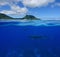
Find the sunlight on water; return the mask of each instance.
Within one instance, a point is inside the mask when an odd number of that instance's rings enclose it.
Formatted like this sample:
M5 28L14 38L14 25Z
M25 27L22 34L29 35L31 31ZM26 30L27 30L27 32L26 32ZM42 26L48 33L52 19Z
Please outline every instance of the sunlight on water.
M6 26L10 25L21 26L59 26L60 24L60 20L29 20L25 21L21 20L16 21L18 20L14 21L16 20L12 21L0 21L0 25L4 26L4 25Z

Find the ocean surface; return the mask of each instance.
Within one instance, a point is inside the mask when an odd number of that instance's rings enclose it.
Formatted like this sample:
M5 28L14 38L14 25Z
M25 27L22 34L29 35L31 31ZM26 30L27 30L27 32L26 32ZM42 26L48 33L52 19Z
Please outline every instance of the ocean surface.
M31 21L0 21L0 57L60 57L60 20L31 20L33 21L29 20Z

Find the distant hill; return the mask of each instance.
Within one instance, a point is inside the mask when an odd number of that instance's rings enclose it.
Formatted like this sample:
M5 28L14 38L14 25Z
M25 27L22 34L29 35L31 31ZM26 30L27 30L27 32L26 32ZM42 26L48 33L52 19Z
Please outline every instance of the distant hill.
M13 18L4 14L0 13L0 19L13 19Z
M15 19L19 20L17 19L25 20L23 19L32 20L37 20L39 19L32 15L26 15L25 17L21 18L13 18L4 14L0 13L0 19L12 19L17 20Z
M33 20L37 20L39 18L34 17L36 16L30 15L27 15L21 19Z

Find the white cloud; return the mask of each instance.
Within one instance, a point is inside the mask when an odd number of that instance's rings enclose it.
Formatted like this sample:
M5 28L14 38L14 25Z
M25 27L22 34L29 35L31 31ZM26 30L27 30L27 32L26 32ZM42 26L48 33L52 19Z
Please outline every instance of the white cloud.
M60 6L60 3L55 3L55 6Z
M7 5L5 4L11 4L12 1L10 0L11 1L7 0L0 0L0 6ZM11 3L9 3L9 2L10 2Z
M6 2L0 2L0 6L6 5L8 3Z
M4 10L0 11L0 13L9 14L15 14L13 15L18 14L26 14L28 10L26 7L21 8L18 4L17 6L17 3L22 0L0 0L0 6L8 5L10 8L10 10Z
M5 4L11 5L16 4L20 1L22 0L0 0L0 6L7 5Z
M16 14L16 12L11 10L2 10L0 13L7 14Z
M11 5L15 4L15 5L19 2L21 2L25 5L23 6L34 7L38 7L48 5L50 3L54 2L56 0L0 0L0 5L7 5L5 4Z
M49 5L47 4L52 3L56 0L23 0L22 2L25 6L32 7L39 7Z
M26 14L28 12L28 8L27 10L26 6L29 7L34 7L32 8L36 7L40 7L48 5L50 3L52 3L56 0L0 0L0 5L1 7L5 5L7 5L12 9L8 10L4 10L0 11L0 13L11 14ZM17 6L18 2L22 2L25 7L21 8L18 4Z
M60 7L60 2L57 2L53 4L50 6L53 8L56 6Z
M10 7L12 8L11 9L16 12L21 13L27 13L28 9L25 7L22 8L18 6L14 5Z
M27 9L26 7L22 8L21 8L18 6L13 6L12 5L11 10L4 10L0 11L0 13L9 14L15 14L13 15L20 14L26 14L28 10Z

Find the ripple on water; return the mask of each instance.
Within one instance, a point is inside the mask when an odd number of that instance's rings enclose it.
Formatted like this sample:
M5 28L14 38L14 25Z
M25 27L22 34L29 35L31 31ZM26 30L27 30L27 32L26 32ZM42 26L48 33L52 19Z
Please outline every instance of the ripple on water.
M20 26L60 26L60 20L54 20L50 21L46 20L34 20L34 21L22 22L21 21L17 22L0 22L0 26L5 26L9 25Z

